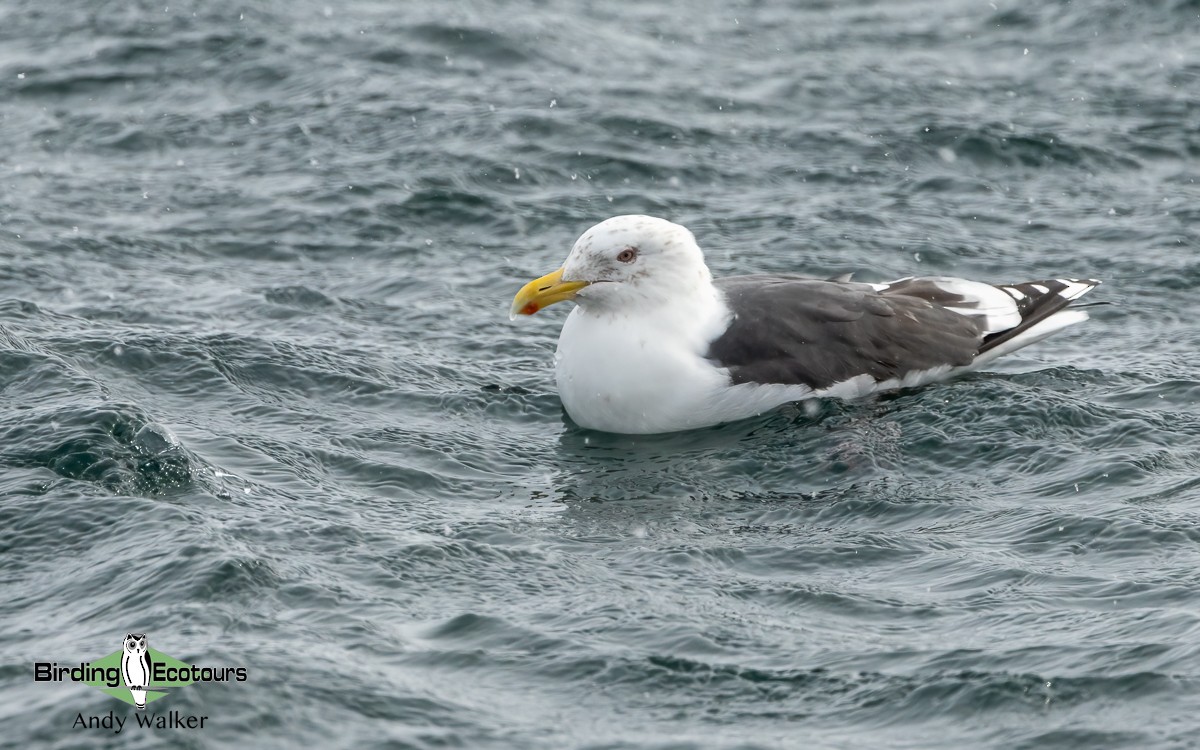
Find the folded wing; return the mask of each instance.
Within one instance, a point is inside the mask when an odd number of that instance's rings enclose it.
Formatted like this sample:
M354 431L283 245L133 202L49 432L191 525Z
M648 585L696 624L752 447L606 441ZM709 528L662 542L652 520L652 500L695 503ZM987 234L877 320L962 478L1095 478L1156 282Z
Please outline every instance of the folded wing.
M1036 341L1063 327L1086 318L1086 313L1062 310L1100 282L1090 280L1058 279L999 286L949 277L906 278L883 285L776 275L726 277L715 282L734 315L730 327L709 346L708 358L727 369L734 383L802 384L819 391L864 375L878 382L904 378L917 373L967 367Z

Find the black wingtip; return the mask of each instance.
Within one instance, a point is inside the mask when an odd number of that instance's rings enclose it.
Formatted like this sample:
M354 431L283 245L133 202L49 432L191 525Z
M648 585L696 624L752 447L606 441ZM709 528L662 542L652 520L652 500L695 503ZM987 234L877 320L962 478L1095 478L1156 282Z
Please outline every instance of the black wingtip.
M984 338L978 354L986 352L1010 340L1069 306L1073 308L1105 303L1076 303L1075 301L1103 282L1095 279L1072 279L1060 278L1014 284L999 285L998 287L1015 298L1022 322L1012 328L994 333ZM1084 287L1081 289L1072 289L1072 287Z

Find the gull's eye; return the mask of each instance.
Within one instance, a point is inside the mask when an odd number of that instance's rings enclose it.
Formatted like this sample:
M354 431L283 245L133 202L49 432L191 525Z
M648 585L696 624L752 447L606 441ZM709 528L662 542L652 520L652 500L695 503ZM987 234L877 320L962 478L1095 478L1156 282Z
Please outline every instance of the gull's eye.
M617 254L616 258L619 262L626 263L631 263L638 257L638 248L630 246L623 249L621 252Z

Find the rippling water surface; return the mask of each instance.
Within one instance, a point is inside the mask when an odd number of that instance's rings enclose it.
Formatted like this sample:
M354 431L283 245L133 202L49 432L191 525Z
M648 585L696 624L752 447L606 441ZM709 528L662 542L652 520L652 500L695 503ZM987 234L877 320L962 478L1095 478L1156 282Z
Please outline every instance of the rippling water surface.
M1194 747L1200 718L1200 338L1195 291L1200 279L1200 5L1193 0L1017 2L964 0L640 3L226 2L9 1L0 5L0 714L11 747L698 748ZM680 435L631 438L582 431L564 418L553 382L551 355L566 306L511 324L506 306L522 282L557 266L580 231L611 214L662 214L694 229L716 274L792 271L886 279L919 272L1007 282L1065 275L1103 278L1092 321L966 378L865 402L782 409L749 421ZM109 732L71 727L77 714L136 713L88 686L33 682L33 661L76 663L113 652L124 633L147 631L151 646L191 663L246 665L247 683L192 685L151 706L210 717L205 729Z

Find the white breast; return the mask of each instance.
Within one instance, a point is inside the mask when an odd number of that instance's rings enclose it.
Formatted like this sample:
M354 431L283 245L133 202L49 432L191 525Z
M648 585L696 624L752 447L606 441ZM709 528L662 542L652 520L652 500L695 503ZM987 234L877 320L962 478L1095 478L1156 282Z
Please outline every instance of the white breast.
M727 371L704 358L710 342L727 328L730 313L724 303L714 297L699 305L662 311L657 315L635 315L619 313L593 313L579 306L570 314L561 332L556 357L557 386L566 411L574 421L585 428L630 434L644 434L684 430L745 418L813 393L803 386L732 386Z

